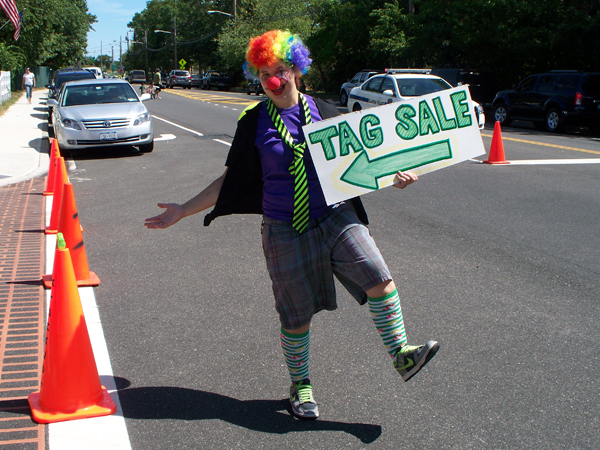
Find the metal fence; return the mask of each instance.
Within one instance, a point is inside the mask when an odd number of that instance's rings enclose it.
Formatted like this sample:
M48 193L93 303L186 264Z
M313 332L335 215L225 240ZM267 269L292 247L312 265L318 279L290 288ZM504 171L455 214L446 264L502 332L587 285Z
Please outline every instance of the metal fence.
M11 98L11 72L6 71L2 71L0 77L0 104Z

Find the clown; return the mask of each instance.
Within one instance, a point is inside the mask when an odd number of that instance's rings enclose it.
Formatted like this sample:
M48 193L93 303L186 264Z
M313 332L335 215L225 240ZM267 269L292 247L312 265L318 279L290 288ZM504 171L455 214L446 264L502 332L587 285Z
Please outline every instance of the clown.
M231 214L255 213L264 216L261 231L263 248L281 324L280 335L281 346L291 380L290 401L293 414L302 419L315 419L320 415L309 376L309 336L312 317L321 310L337 309L334 276L361 305L367 303L375 325L392 360L393 365L404 381L408 381L437 353L439 346L434 340L420 346L408 345L398 292L388 268L367 227L367 215L359 198L327 206L302 130L303 125L340 115L334 104L298 92L299 79L310 67L309 51L299 37L287 31L274 30L250 39L244 71L249 78L258 77L268 99L246 109L240 117L227 160L225 173L197 195L182 205L173 203L158 203L165 210L162 214L146 219L146 227L153 229L167 228L183 218L215 206L203 221L207 227L215 218ZM418 180L413 172L397 172L394 186L402 189Z

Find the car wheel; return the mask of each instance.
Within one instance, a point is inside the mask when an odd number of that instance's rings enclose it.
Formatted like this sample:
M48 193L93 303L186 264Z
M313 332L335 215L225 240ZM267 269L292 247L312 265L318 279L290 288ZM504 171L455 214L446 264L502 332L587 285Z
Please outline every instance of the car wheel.
M340 104L343 106L347 106L348 96L345 90L341 92L340 97Z
M354 111L358 111L362 110L362 107L361 106L358 102L354 104L352 109L353 113Z
M255 90L255 94L256 96L260 95L260 88L258 85Z
M504 103L500 103L494 107L494 119L502 125L506 125L506 126L510 125L511 121L506 105Z
M150 143L141 145L138 148L140 152L145 153L149 153L153 151L154 147L154 143L152 140Z
M545 125L548 132L556 132L563 128L564 121L564 117L562 111L558 108L551 108L546 115Z

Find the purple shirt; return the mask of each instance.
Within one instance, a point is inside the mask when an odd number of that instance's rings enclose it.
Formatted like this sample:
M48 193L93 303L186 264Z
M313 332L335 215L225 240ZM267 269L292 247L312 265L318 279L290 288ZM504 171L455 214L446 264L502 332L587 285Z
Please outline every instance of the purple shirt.
M260 108L255 145L259 151L263 174L263 211L266 216L278 220L292 222L293 218L294 179L289 170L293 160L293 151L288 145L284 144L280 134L275 127L264 102ZM316 219L326 212L328 209L308 147L304 153L304 160L308 182L309 196L309 216L310 220ZM294 107L278 111L295 143L305 142L305 138L301 127L304 125L304 113L300 112L301 104L297 103ZM321 121L321 117L314 102L310 97L305 95L309 106L313 122Z

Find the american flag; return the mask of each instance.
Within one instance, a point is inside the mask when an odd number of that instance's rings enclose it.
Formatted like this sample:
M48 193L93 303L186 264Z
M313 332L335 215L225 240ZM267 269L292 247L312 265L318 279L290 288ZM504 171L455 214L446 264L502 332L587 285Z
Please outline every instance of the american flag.
M15 31L13 37L15 41L18 40L18 39L20 35L20 30L22 25L23 15L24 10L23 10L19 12L19 25Z
M14 39L17 40L19 36L20 28L21 23L20 18L16 5L15 0L0 0L0 5L7 15L14 26L15 30Z

